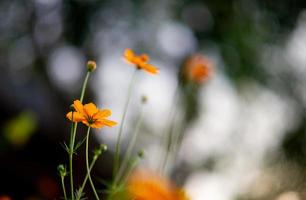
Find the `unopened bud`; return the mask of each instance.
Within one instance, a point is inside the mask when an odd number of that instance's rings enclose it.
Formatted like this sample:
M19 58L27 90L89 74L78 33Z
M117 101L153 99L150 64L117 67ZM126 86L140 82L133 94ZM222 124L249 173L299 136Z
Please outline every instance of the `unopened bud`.
M141 97L141 101L143 104L147 103L148 99L148 97L144 95Z
M74 112L75 110L74 105L72 103L70 106L70 111Z
M99 156L104 152L107 150L107 145L103 144L102 144L98 147L100 148L95 149L94 152L94 159L97 159L98 157Z
M107 151L108 148L106 144L102 144L101 143L100 148L102 151L103 152Z
M87 64L87 70L90 72L94 71L96 68L96 62L94 61L88 61Z
M144 158L145 156L145 151L142 149L138 151L137 154L139 158Z
M64 165L60 164L57 168L58 171L61 177L65 177L67 174L66 167L65 169Z

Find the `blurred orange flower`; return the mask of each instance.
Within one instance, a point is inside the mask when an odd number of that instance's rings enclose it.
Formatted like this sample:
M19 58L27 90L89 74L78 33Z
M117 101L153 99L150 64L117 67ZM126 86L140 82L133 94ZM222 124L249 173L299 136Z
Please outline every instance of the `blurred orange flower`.
M188 80L193 82L197 84L200 84L207 80L211 75L212 73L212 62L208 59L198 54L195 54L188 58L184 66L183 73Z
M157 74L158 70L156 67L148 63L149 59L150 59L148 55L146 54L137 55L130 49L125 49L124 53L124 57L127 62L131 64L133 64L139 69L145 70L146 71L152 74Z
M72 115L72 112L67 113L66 117L70 120L74 122L81 122L88 126L89 126L93 128L100 128L104 126L112 127L113 126L117 124L117 122L105 119L111 115L111 111L107 109L105 109L101 110L97 108L95 104L91 103L83 105L79 100L75 100L73 104L73 106L75 110Z
M10 200L12 199L8 196L5 195L1 196L0 195L0 200Z
M171 183L166 179L157 175L152 172L147 171L143 170L138 170L132 174L129 179L127 183L127 190L129 195L131 199L136 200L189 200L187 196L183 190L177 188Z

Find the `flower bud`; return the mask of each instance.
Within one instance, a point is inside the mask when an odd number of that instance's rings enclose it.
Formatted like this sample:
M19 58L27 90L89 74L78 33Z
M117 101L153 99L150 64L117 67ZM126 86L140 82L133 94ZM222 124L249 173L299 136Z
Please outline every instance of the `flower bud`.
M57 168L58 171L61 177L65 177L67 174L66 168L65 168L63 164L60 164Z
M139 158L144 158L145 154L145 151L142 149L138 151L137 154Z
M141 98L141 100L142 104L146 104L148 100L148 97L145 95L144 94Z
M70 111L74 112L75 110L74 105L72 103L70 106Z
M90 72L94 71L96 68L96 62L94 61L88 61L87 64L87 70Z
M107 150L107 145L103 144L102 144L98 147L100 148L95 149L94 152L94 159L97 159L98 157L99 156L104 152Z
M107 151L108 148L106 144L101 144L100 147L101 151L103 152Z

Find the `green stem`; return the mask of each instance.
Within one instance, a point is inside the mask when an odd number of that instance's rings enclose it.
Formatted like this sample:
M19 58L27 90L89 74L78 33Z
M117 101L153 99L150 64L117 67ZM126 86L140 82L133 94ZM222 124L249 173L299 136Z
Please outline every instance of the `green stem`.
M80 189L79 191L80 195L83 191L89 177L89 175L92 170L92 169L96 162L98 157L96 156L94 156L92 161L89 167L89 173L87 173ZM78 200L82 197L80 197L76 200Z
M96 199L99 200L99 197L96 191L95 187L91 178L90 171L91 171L89 165L88 153L89 145L89 137L90 129L92 128L88 127L86 139L86 166L88 179L92 188L93 191Z
M124 171L124 169L125 171L128 164L129 159L130 160L132 152L136 142L136 140L140 131L139 132L143 119L143 113L144 115L143 108L140 115L140 116L135 127L135 130L133 132L132 138L129 143L128 147L124 156L124 160L123 160L119 170L118 174L116 174L114 184L116 184L120 179L121 176L122 178Z
M126 174L122 177L122 182L125 182L126 180L130 175L134 169L138 164L140 160L141 159L137 156L138 157L135 157L131 160L129 165L128 166Z
M177 114L177 111L174 116L174 121L176 121L176 124L173 125L172 138L172 143L170 147L169 159L171 164L170 169L171 167L173 168L176 162L179 151L181 144L183 136L183 131L185 126L184 119L185 115L183 113L181 117L180 118Z
M115 177L118 170L120 159L120 152L121 140L124 123L126 116L129 103L131 98L132 90L135 80L136 74L138 70L136 68L132 76L131 81L128 88L127 99L125 103L123 114L121 120L120 126L119 129L118 136L115 149L114 165L113 172L113 177Z
M179 94L178 85L175 90L174 96L172 102L169 113L166 127L163 132L163 134L166 138L165 142L166 141L164 149L165 151L164 159L160 167L160 173L165 174L166 174L167 163L168 163L170 151L172 143L172 136L173 138L172 132L174 124L175 114L177 110L176 108L178 96Z
M75 131L73 130L76 130L77 123L72 123L71 127L70 142L69 158L70 178L71 195L71 199L74 200L74 194L73 177L73 159L74 147L75 135ZM72 113L72 121L73 119L73 111Z
M67 200L67 198L65 186L64 181L64 176L61 176L61 182L64 196L64 199Z
M72 125L70 137L70 144L69 159L70 177L71 195L71 200L74 200L74 192L73 175L73 158L74 150L75 140L77 128L77 122L76 122L73 124ZM82 103L85 93L86 88L90 74L90 72L87 72L84 82L83 81L82 89L80 97L80 102ZM73 111L72 113L72 122L73 120Z
M88 71L86 75L85 80L84 80L81 93L80 100L81 104L83 101L83 99L85 94L86 88L90 74L91 72Z

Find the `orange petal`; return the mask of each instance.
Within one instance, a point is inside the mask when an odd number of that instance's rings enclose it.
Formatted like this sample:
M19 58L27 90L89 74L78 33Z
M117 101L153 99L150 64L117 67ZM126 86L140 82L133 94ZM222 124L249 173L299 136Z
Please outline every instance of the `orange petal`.
M152 74L157 74L158 72L158 68L157 68L154 66L150 64L146 63L141 67L144 69L144 70Z
M84 112L83 105L79 100L75 100L73 103L74 109L78 112L83 114Z
M131 62L134 58L135 57L134 52L130 49L125 49L124 54L124 56L126 60Z
M88 126L89 126L89 124L87 120L88 119L84 119L83 121L82 119L82 123Z
M84 105L84 110L87 116L91 117L95 114L99 112L99 111L95 104L91 103L87 104Z
M91 123L90 127L95 128L101 128L105 125L102 123L98 123L96 122L92 124Z
M97 120L101 118L105 118L110 116L111 114L111 110L107 109L102 109L104 110L99 110L99 113L98 111L95 115L94 113L93 119Z
M77 112L73 112L73 115L72 112L68 112L70 113L67 113L66 117L71 121L76 122L80 122L85 119L83 115ZM73 117L73 121L72 119Z
M117 122L111 120L103 119L102 121L105 126L111 127L117 125Z
M96 121L92 124L93 129L94 128L100 128L104 126L106 126L111 127L116 125L117 123L117 122L110 120L105 119L101 119Z
M144 62L148 62L149 60L149 56L147 54L143 54L138 57Z

